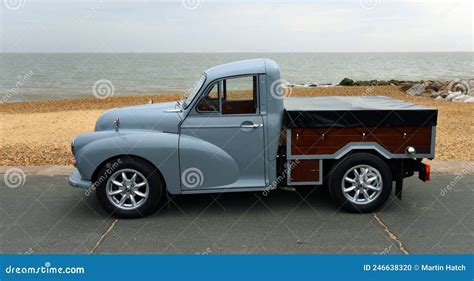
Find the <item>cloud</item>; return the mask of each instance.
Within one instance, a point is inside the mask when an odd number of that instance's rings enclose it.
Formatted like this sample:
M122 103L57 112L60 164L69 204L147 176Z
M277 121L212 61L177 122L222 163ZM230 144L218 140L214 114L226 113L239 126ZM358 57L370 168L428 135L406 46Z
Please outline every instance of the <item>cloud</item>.
M182 1L94 1L90 0L78 2L54 1L31 1L19 10L4 9L2 21L2 51L7 52L238 52L355 52L371 51L375 52L396 51L473 51L472 1L393 1L389 0L289 1L226 1L194 0L189 3L200 2L196 8L186 7Z

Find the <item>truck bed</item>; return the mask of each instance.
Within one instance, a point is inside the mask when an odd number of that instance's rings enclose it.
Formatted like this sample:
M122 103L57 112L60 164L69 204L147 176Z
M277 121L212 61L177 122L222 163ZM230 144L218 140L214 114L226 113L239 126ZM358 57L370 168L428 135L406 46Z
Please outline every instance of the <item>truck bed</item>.
M382 96L358 97L332 96L330 97L292 97L284 99L284 125L288 128L339 128L370 127L384 128L403 127L419 127L436 126L437 116L437 109L428 108L411 103Z
M437 117L437 110L382 96L366 97L350 97L334 96L332 97L307 97L285 98L284 103L284 124L286 139L286 147L287 167L293 167L287 173L287 185L307 185L322 184L323 176L323 159L339 159L352 150L372 150L389 159L414 158L434 158L435 132ZM414 148L416 152L412 154L406 154L409 147Z

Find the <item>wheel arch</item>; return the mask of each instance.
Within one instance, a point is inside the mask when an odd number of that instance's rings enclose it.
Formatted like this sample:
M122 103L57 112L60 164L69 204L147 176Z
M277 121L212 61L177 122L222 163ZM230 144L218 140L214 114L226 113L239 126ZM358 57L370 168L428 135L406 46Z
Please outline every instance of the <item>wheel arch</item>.
M396 172L398 167L396 163L398 163L399 159L390 158L383 154L378 150L374 148L368 148L360 149L354 148L350 150L336 158L332 159L327 159L323 160L323 166L325 167L325 171L324 176L329 175L334 169L336 164L342 161L348 157L355 154L364 153L370 154L377 157L383 161L387 164L390 170L392 177Z
M177 194L181 193L180 184L179 159L178 147L179 143L179 135L170 133L156 132L137 130L120 130L120 132L108 132L107 134L100 132L90 134L88 139L82 141L88 143L82 146L75 151L76 166L83 178L92 181L97 178L97 172L101 170L107 162L117 158L126 156L144 160L158 170L166 186L166 190L173 194Z
M101 170L109 163L125 157L126 158L142 161L154 168L157 172L158 176L159 176L165 190L167 190L166 180L165 179L162 173L158 167L152 162L145 158L144 157L132 154L120 154L122 155L117 155L110 157L99 164L96 168L92 174L91 179L93 183L96 182Z
M373 154L378 157L382 159L391 159L390 154L384 149L379 148L375 146L360 146L358 147L350 147L342 152L337 154L335 158L337 160L343 159L344 158L349 155L357 153L368 153Z

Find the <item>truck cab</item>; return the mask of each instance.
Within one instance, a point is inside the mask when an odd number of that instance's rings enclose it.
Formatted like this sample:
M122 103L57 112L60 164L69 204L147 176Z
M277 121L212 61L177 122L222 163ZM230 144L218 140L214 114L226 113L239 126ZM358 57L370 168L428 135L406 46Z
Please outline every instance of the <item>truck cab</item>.
M403 179L418 170L423 180L429 178L429 168L420 160L434 157L434 140L437 111L384 97L324 97L298 98L286 97L278 65L270 59L258 59L229 63L206 70L183 101L121 108L107 111L98 120L94 132L77 136L71 144L77 168L68 180L72 186L84 188L89 192L95 190L99 201L106 210L120 217L141 217L153 212L161 205L166 194L210 193L260 191L266 193L283 185L297 188L327 184L334 199L347 210L358 212L371 211L381 206L387 199L395 181L397 194L400 198Z
M223 65L207 70L204 75L206 81L199 92L194 95L189 95L183 104L186 116L180 126L180 139L179 143L181 174L182 172L181 193L192 193L204 191L226 192L231 191L256 191L267 187L276 177L276 162L283 115L283 100L274 98L268 94L269 85L280 78L279 68L272 60L252 60ZM197 186L189 184L187 171L199 170L203 176L202 182Z

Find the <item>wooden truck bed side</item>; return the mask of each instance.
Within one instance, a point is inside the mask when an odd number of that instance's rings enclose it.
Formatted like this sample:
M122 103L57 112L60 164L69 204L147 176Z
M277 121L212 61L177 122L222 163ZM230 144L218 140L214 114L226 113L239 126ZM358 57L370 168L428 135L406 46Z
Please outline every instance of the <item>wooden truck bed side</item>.
M351 143L377 143L389 152L393 154L404 154L407 146L411 146L415 148L417 153L426 154L430 154L431 148L432 127L422 127L418 128L414 127L394 128L357 128L297 128L291 130L291 155L304 155L333 154L343 147Z

